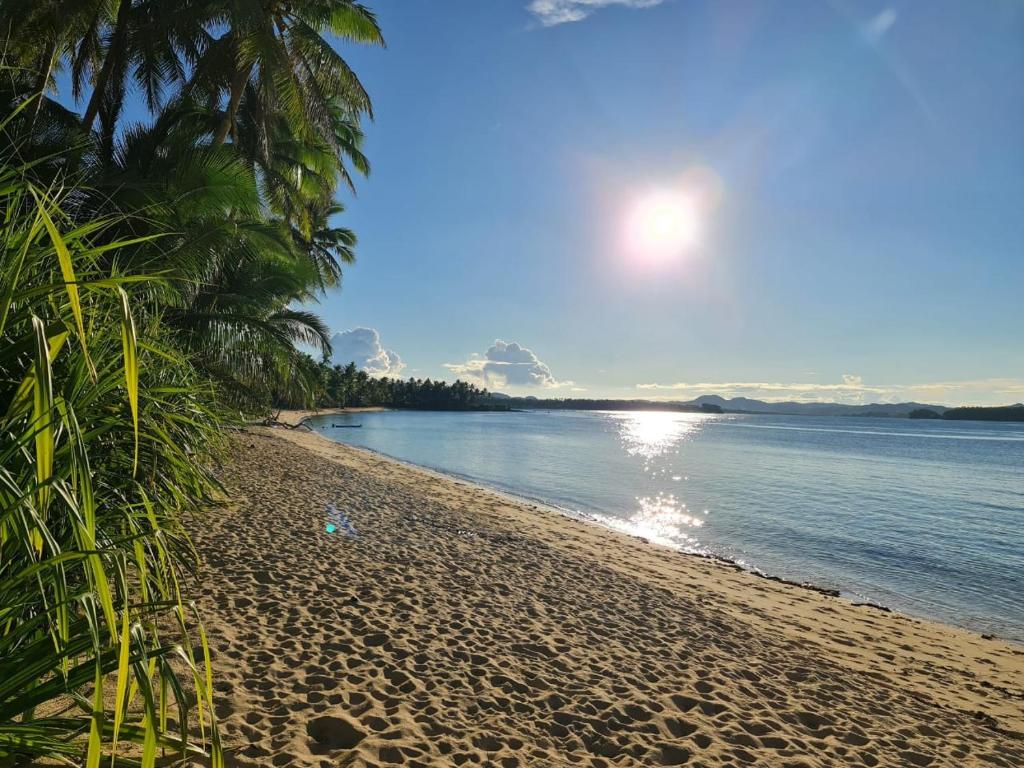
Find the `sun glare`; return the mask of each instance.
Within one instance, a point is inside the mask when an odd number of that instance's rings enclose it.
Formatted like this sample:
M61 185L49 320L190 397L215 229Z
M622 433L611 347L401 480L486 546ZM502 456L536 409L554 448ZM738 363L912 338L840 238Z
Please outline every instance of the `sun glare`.
M647 194L635 202L627 224L630 249L643 258L660 261L679 257L698 243L700 231L698 212L693 200L683 193L670 191L658 191Z

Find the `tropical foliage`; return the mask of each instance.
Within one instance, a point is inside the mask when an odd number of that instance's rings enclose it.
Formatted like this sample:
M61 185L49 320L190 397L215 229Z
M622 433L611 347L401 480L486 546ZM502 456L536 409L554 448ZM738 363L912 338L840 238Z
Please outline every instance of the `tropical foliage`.
M208 507L219 495L212 468L224 425L283 396L310 403L320 381L297 344L327 352L329 335L318 316L296 307L338 283L356 245L353 233L337 226L337 191L368 171L360 126L371 106L358 78L324 36L374 44L383 42L372 12L350 0L278 3L202 0L0 0L6 42L0 54L0 737L0 766L27 764L42 758L71 765L168 763L205 753L213 766L221 763L206 635L188 595L195 558L183 522Z
M467 410L492 409L496 407L487 391L472 384L461 381L450 383L440 380L411 378L406 380L383 376L375 377L357 368L354 362L345 366L333 365L307 358L305 365L312 380L316 405L323 407L362 407L373 406L427 410ZM296 405L282 395L277 404L283 406Z

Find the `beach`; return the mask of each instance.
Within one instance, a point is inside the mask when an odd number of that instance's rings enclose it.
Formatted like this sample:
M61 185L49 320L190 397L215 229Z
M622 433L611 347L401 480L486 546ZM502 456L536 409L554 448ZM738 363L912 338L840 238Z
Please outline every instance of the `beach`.
M377 406L361 407L347 406L349 407L331 407L312 410L308 409L295 409L273 411L271 420L287 426L296 426L301 422L312 417L347 414L384 412L392 409Z
M789 766L1017 766L1024 761L1024 647L769 580L715 560L688 556L487 489L324 439L303 430L251 428L235 437L220 476L230 503L195 525L193 535L203 561L197 591L210 636L222 732L232 766L430 766L455 765L537 766L746 765Z

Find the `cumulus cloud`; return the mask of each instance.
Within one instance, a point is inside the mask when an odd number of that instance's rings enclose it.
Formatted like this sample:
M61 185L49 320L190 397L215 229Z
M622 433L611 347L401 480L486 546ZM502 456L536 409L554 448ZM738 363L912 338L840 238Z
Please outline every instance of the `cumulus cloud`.
M894 8L890 7L884 9L867 22L863 28L863 33L865 37L870 43L875 44L879 43L892 26L897 22L898 14Z
M663 392L674 398L692 398L704 394L717 394L724 397L746 397L770 402L787 401L805 402L819 401L855 404L917 401L948 405L964 404L1005 405L1024 399L1024 379L996 378L911 384L866 384L860 375L844 374L841 381L836 383L778 382L681 382L669 384L652 383L636 385L637 389L653 392Z
M478 381L489 387L530 387L553 388L564 386L571 386L573 382L561 382L555 379L549 367L538 358L533 351L515 342L506 342L499 339L482 355L474 355L464 363L449 363L444 366L460 377Z
M609 6L620 6L630 8L647 8L659 5L665 0L532 0L527 7L532 14L537 17L543 26L553 26L565 23L581 21L598 9Z
M383 348L378 331L372 328L358 327L335 334L331 339L332 354L331 363L345 365L353 361L357 367L372 375L397 376L405 366L400 357L395 351Z

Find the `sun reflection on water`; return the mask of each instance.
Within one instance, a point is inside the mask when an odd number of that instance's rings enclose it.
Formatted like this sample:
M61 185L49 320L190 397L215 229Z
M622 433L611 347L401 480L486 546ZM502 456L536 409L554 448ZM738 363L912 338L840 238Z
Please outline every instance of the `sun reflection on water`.
M701 552L706 551L692 531L703 526L705 522L704 518L689 512L685 504L680 502L673 494L659 494L652 497L642 497L637 499L638 511L628 519L609 516L600 516L600 522L613 528L645 539L654 543L691 552Z
M619 436L628 454L651 459L664 454L673 448L682 440L695 434L709 417L701 414L641 411L615 414L618 420Z
M655 485L663 485L670 481L675 491L680 481L689 481L688 477L679 472L677 452L681 442L694 438L711 416L702 414L667 412L630 412L614 414L619 438L625 453L643 460L643 471ZM697 513L691 512L674 492L652 488L652 493L636 498L636 510L627 518L615 516L601 516L600 521L609 526L658 544L690 552L707 552L695 534L705 525L707 510Z

